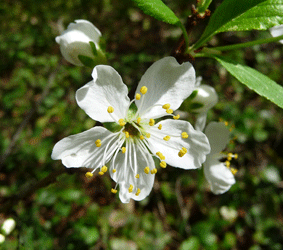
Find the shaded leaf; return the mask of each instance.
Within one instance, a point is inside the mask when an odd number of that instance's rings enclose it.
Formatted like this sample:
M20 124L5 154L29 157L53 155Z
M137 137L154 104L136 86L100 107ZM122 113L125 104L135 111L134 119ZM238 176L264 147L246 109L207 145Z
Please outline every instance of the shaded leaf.
M180 22L178 18L169 7L168 7L160 0L133 0L137 5L144 13L153 17L157 19L158 20L174 25L179 23Z
M194 46L194 49L196 49L209 40L211 36L212 36L219 32L220 29L226 24L235 18L246 12L255 6L263 2L266 2L266 0L248 0L250 1L244 0L224 0L222 3L216 10L211 17L207 26L204 32L201 37Z
M260 95L264 97L273 102L280 107L283 108L283 87L279 85L268 77L264 75L256 70L245 65L242 65L229 59L219 56L213 55L213 59L214 58L224 67L236 78L241 82Z

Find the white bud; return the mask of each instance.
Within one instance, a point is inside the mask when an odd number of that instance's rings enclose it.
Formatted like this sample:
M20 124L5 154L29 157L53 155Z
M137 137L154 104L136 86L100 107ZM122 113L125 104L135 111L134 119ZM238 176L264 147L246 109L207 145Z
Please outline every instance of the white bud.
M93 24L86 20L75 20L75 23L70 23L66 30L59 36L56 37L56 42L60 45L60 49L62 54L66 60L75 65L80 66L85 65L79 60L78 56L80 55L89 57L95 60L95 56L89 42L93 42L98 50L99 48L99 41L101 36L101 32Z
M210 86L205 84L202 84L194 89L198 91L198 92L196 96L192 99L193 103L199 103L203 105L203 106L195 110L198 113L205 113L215 105L218 101L218 96L214 88Z
M3 224L1 230L2 228L2 232L6 235L9 235L15 228L16 224L15 220L11 218L10 218L6 220L5 220Z
M223 206L222 206L219 211L224 220L232 222L235 221L238 215L238 212L234 209L229 207Z
M280 26L275 26L269 29L271 34L273 37L277 37L283 35L283 25L278 25ZM283 40L278 41L283 44Z
M0 244L4 243L5 239L5 236L1 234L0 235Z

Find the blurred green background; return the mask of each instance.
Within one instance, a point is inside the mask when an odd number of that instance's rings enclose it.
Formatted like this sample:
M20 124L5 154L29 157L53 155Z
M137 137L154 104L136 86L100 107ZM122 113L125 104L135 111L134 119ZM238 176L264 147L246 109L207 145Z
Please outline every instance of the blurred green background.
M209 120L223 119L235 127L231 133L237 138L229 146L229 150L238 154L239 158L231 163L238 171L236 178L237 182L228 192L220 196L213 195L203 175L202 169L189 171L169 167L157 173L154 187L149 197L140 202L121 203L117 195L113 195L110 191L115 184L108 175L97 176L90 180L85 178L84 171L66 171L60 161L53 161L50 157L54 144L62 138L90 128L96 124L75 103L75 91L91 79L91 69L77 67L69 64L63 59L55 39L75 19L87 19L100 29L105 40L110 65L118 71L129 88L138 82L145 70L155 61L169 54L177 44L181 33L178 28L155 20L144 14L129 0L103 0L89 1L85 0L51 1L32 0L18 1L3 0L0 6L1 33L0 38L0 63L1 75L0 86L1 124L0 147L2 159L0 173L0 226L7 217L13 217L17 226L0 247L5 250L20 249L124 249L244 249L255 250L264 249L283 250L283 180L283 111L241 84L212 59L199 58L193 62L198 76L203 76L203 82L212 86L217 90L220 101L208 115ZM283 86L282 70L283 46L278 43L253 47L229 53L232 58L257 69ZM221 33L210 41L210 46L225 45L269 37L269 31L256 32ZM174 1L163 1L185 22L190 12L190 6L197 2L188 0ZM191 43L199 37L208 20L204 20L190 34ZM214 10L221 1L214 0L210 9ZM189 119L193 121L193 116L189 113ZM181 107L186 111L186 105Z

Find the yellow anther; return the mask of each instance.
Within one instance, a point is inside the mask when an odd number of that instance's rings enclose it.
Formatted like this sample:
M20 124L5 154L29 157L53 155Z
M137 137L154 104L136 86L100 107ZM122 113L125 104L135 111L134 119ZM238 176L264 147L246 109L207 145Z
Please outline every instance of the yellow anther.
M148 174L150 170L148 166L146 167L145 167L144 171L147 175Z
M134 195L138 196L139 195L141 191L140 188L138 188L136 194Z
M139 175L138 173L135 177L135 178L139 179Z
M180 117L179 113L178 115L174 116L173 115L173 119L178 120Z
M185 139L189 137L189 136L186 132L182 132L181 135L181 137Z
M86 172L85 176L88 178L94 177L92 176L94 175L90 172Z
M99 139L95 141L96 147L100 147L101 145L101 140Z
M226 121L224 122L225 126L228 126L230 124Z
M137 124L140 124L141 120L141 118L139 116L137 119Z
M123 120L122 118L118 120L120 126L123 126L127 123L124 122L124 118Z
M228 155L227 160L230 161L231 161L233 157L233 154L232 153L228 153L227 157Z
M97 174L101 175L104 175L104 172L100 172Z
M158 152L160 151L156 152L156 154L161 160L165 160L165 156L160 152Z
M226 160L228 161L225 161L226 167L229 168L230 166L230 161Z
M155 122L155 120L151 118L149 122L150 127L151 126L154 126Z
M168 114L172 114L173 112L173 110L171 109L166 109L166 111Z
M161 161L160 163L160 167L165 168L166 168L167 165L165 161Z
M238 154L234 154L234 158L237 159L238 159Z
M130 194L133 190L133 185L130 185L129 189L128 190Z
M138 92L135 97L136 100L140 100L141 96Z
M179 158L180 157L183 157L185 155L184 151L180 150L178 153Z
M230 168L230 170L234 176L238 171L238 170L234 168Z
M111 191L114 195L115 194L117 193L117 190L112 188Z
M116 171L116 169L114 169L113 168L112 173L115 173Z
M182 148L179 152L178 155L179 157L183 157L187 152L187 149L183 147Z
M145 86L141 87L140 91L142 94L146 94L147 92L147 88L148 87Z
M146 133L146 137L149 138L150 138L150 133Z
M129 132L126 131L125 134L126 138L129 138L130 134L129 136Z
M161 130L162 128L162 124L159 124L158 129Z
M125 153L126 151L126 147L122 147L121 151L122 149L122 153Z
M104 165L101 169L101 171L105 173L106 171L107 173L107 167L105 166Z
M155 167L152 171L151 169L151 174L156 174L157 173L157 169Z
M142 135L140 135L140 139L143 140L144 138L144 136Z
M114 108L111 106L109 106L107 110L108 113L113 113L114 112Z
M168 141L169 141L171 137L167 135L167 136L164 137L163 140Z
M166 110L170 108L170 104L165 104L161 107L164 109L166 109Z

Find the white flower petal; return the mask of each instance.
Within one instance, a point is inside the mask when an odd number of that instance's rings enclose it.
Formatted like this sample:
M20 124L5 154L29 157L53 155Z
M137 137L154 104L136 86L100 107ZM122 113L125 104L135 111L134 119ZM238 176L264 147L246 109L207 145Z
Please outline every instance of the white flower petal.
M70 27L71 30L78 30L82 32L91 39L94 43L98 43L101 36L102 35L99 29L90 22L86 20L80 19L79 20L75 20L76 25L71 23L68 28Z
M210 146L207 137L200 131L195 130L192 125L188 122L179 120L171 120L167 119L158 123L148 131L152 135L148 140L150 149L155 155L159 150L165 157L165 162L171 166L186 169L192 169L199 168L206 158L206 156L210 151ZM179 157L178 154L182 147L184 147L187 149L187 153L183 157ZM184 140L181 136L182 132L185 132L190 136ZM163 138L167 135L171 136L170 140L166 142ZM157 127L162 123L162 129L158 131Z
M99 65L94 68L92 74L93 80L85 85L76 92L76 99L79 106L93 119L102 122L112 122L117 121L121 118L125 118L127 110L129 105L128 90L122 79L116 70L110 66L103 65ZM107 111L109 106L114 107L114 112L110 115Z
M270 27L270 32L273 37L277 37L283 35L283 25L277 25L279 26L275 26L271 28ZM283 40L278 41L283 44Z
M137 144L132 143L128 143L125 154L119 152L116 158L111 161L110 172L111 177L114 181L118 182L119 186L119 194L120 200L124 203L128 203L131 199L138 200L136 201L142 200L149 195L153 186L155 175L150 173L146 174L143 169L148 166L151 170L155 167L154 162L151 155L141 147ZM133 185L133 191L129 192L130 185ZM140 190L140 194L136 195L138 187ZM112 172L113 168L117 169L115 173ZM138 173L139 178L135 178Z
M161 117L167 115L164 109L162 109L162 105L169 103L171 105L170 109L176 110L181 104L192 92L195 86L195 71L192 65L188 62L184 63L180 65L175 58L171 57L166 57L154 63L145 73L142 77L137 88L136 93L139 93L141 87L146 86L148 90L144 97L145 99L141 107L141 100L137 100L136 104L139 109L139 113L145 118L154 118ZM153 105L160 104L161 106L155 106Z
M228 143L230 139L230 132L223 122L210 122L207 126L205 130L205 133L208 139L211 146L211 155L217 153L219 153L224 150Z
M88 130L78 134L69 136L63 139L56 143L53 149L51 156L53 160L61 159L63 164L68 168L77 168L81 167L92 168L94 169L102 166L102 160L106 146L110 140L117 136L106 129L102 127L95 127ZM101 140L101 147L96 147L95 141L99 139ZM107 155L106 162L110 159L112 155ZM115 143L112 144L115 146ZM110 135L113 134L113 136Z
M220 162L216 159L209 157L205 163L204 164L204 173L207 180L210 183L212 192L215 194L221 194L229 190L232 185L235 184L235 180L234 176L230 170L223 164L225 163Z
M199 131L203 131L204 127L205 128L207 117L207 113L202 113L198 115L197 114L197 118L195 124L195 129Z
M78 58L78 55L82 55L90 57L94 57L89 42L92 41L97 45L101 36L100 32L93 24L88 21L84 20L76 20L75 23L71 23L63 33L55 39L58 44L60 44L60 49L62 54L66 60L75 65L82 66L83 65Z
M194 110L194 111L198 113L204 113L208 112L211 108L215 106L215 105L218 101L218 96L214 88L210 86L205 84L202 84L198 87L194 89L198 91L198 92L196 96L192 101L195 103L200 103L204 106Z

